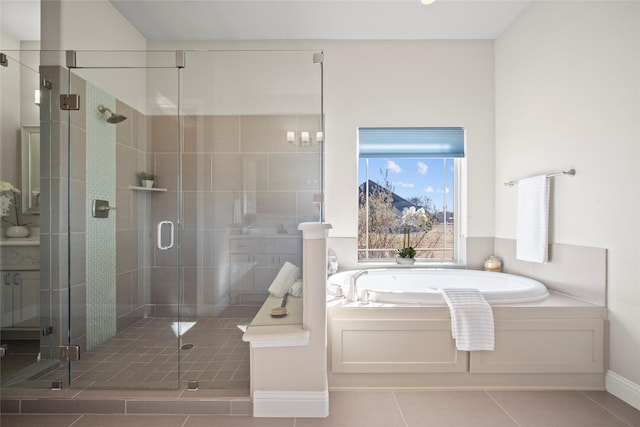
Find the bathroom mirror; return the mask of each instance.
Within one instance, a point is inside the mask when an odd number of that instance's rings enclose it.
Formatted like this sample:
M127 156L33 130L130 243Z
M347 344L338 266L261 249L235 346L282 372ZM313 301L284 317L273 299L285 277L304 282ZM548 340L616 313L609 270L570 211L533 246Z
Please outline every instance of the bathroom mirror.
M21 133L22 169L22 182L20 188L22 192L22 214L35 215L40 213L40 208L39 204L40 196L40 130L39 126L21 126Z

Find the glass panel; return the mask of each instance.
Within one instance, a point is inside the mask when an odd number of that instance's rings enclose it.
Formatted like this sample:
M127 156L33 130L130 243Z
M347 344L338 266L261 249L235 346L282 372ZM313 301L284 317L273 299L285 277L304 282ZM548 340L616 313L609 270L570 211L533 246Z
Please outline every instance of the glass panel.
M242 331L236 326L266 324L302 324L302 300L299 294L287 298L287 314L278 318L271 318L270 310L282 304L282 295L269 297L268 289L286 262L294 274L280 281L285 293L302 273L302 238L297 228L300 222L320 221L320 204L314 201L314 195L322 192L322 172L321 65L313 62L313 52L218 51L214 52L188 52L181 81L182 109L184 124L184 151L182 155L183 222L182 261L184 280L184 313L195 325L183 338L194 346L184 353L183 381L198 380L199 388L236 388L249 386L249 346L242 339ZM206 369L198 369L200 360L213 360Z
M71 308L70 328L71 344L82 347L82 360L71 364L71 387L137 389L177 388L179 384L180 335L186 326L181 317L180 306L179 241L179 167L177 154L180 142L177 117L179 106L177 86L178 78L174 52L147 56L145 52L100 52L77 52L77 69L71 70L70 91L81 95L81 110L70 115L70 251L71 255L69 304ZM139 177L142 172L158 176L150 188L145 186ZM114 64L114 68L97 68L106 64ZM128 63L128 68L115 68Z
M49 123L46 119L49 108L50 95L47 89L40 88L39 51L2 51L6 56L6 66L0 67L0 146L1 154L0 179L2 183L0 197L2 204L2 228L0 232L0 340L7 353L0 360L0 382L3 387L25 387L28 379L38 375L58 363L52 360L51 335L42 336L42 330L47 331L52 324L49 308L50 288L50 264L48 247L49 243L48 200L41 197L41 189L47 190L49 180L45 177L41 180L40 157L48 164L49 153L47 141L50 134ZM40 138L41 110L43 111L42 134ZM45 212L42 216L38 214L41 209ZM42 91L42 96L35 98Z

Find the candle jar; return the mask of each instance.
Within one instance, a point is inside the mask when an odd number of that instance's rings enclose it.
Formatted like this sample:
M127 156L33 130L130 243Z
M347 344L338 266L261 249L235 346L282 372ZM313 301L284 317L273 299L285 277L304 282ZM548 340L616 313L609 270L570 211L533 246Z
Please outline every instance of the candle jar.
M502 260L495 256L493 255L486 258L485 257L484 266L484 270L486 271L497 272L501 272L502 268Z

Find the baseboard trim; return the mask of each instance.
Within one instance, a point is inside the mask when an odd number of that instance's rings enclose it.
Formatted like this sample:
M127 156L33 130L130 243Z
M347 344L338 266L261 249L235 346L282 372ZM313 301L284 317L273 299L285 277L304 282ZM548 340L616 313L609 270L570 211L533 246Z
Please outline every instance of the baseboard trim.
M328 390L319 392L301 391L253 391L253 417L327 417L329 413L329 395Z
M616 373L610 370L606 372L605 381L605 387L607 391L617 397L639 410L640 410L640 385L635 383Z

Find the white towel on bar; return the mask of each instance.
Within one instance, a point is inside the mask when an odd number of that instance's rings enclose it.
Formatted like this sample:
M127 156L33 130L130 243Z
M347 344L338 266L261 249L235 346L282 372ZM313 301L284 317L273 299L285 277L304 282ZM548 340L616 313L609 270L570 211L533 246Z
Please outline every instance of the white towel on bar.
M516 252L516 258L520 260L541 263L548 262L548 235L549 201L549 180L545 174L524 179L518 181L517 229Z
M495 344L495 337L493 313L491 307L479 290L467 288L450 288L448 289L440 289L449 308L451 320L452 335L456 342L456 349L463 351L493 351Z

